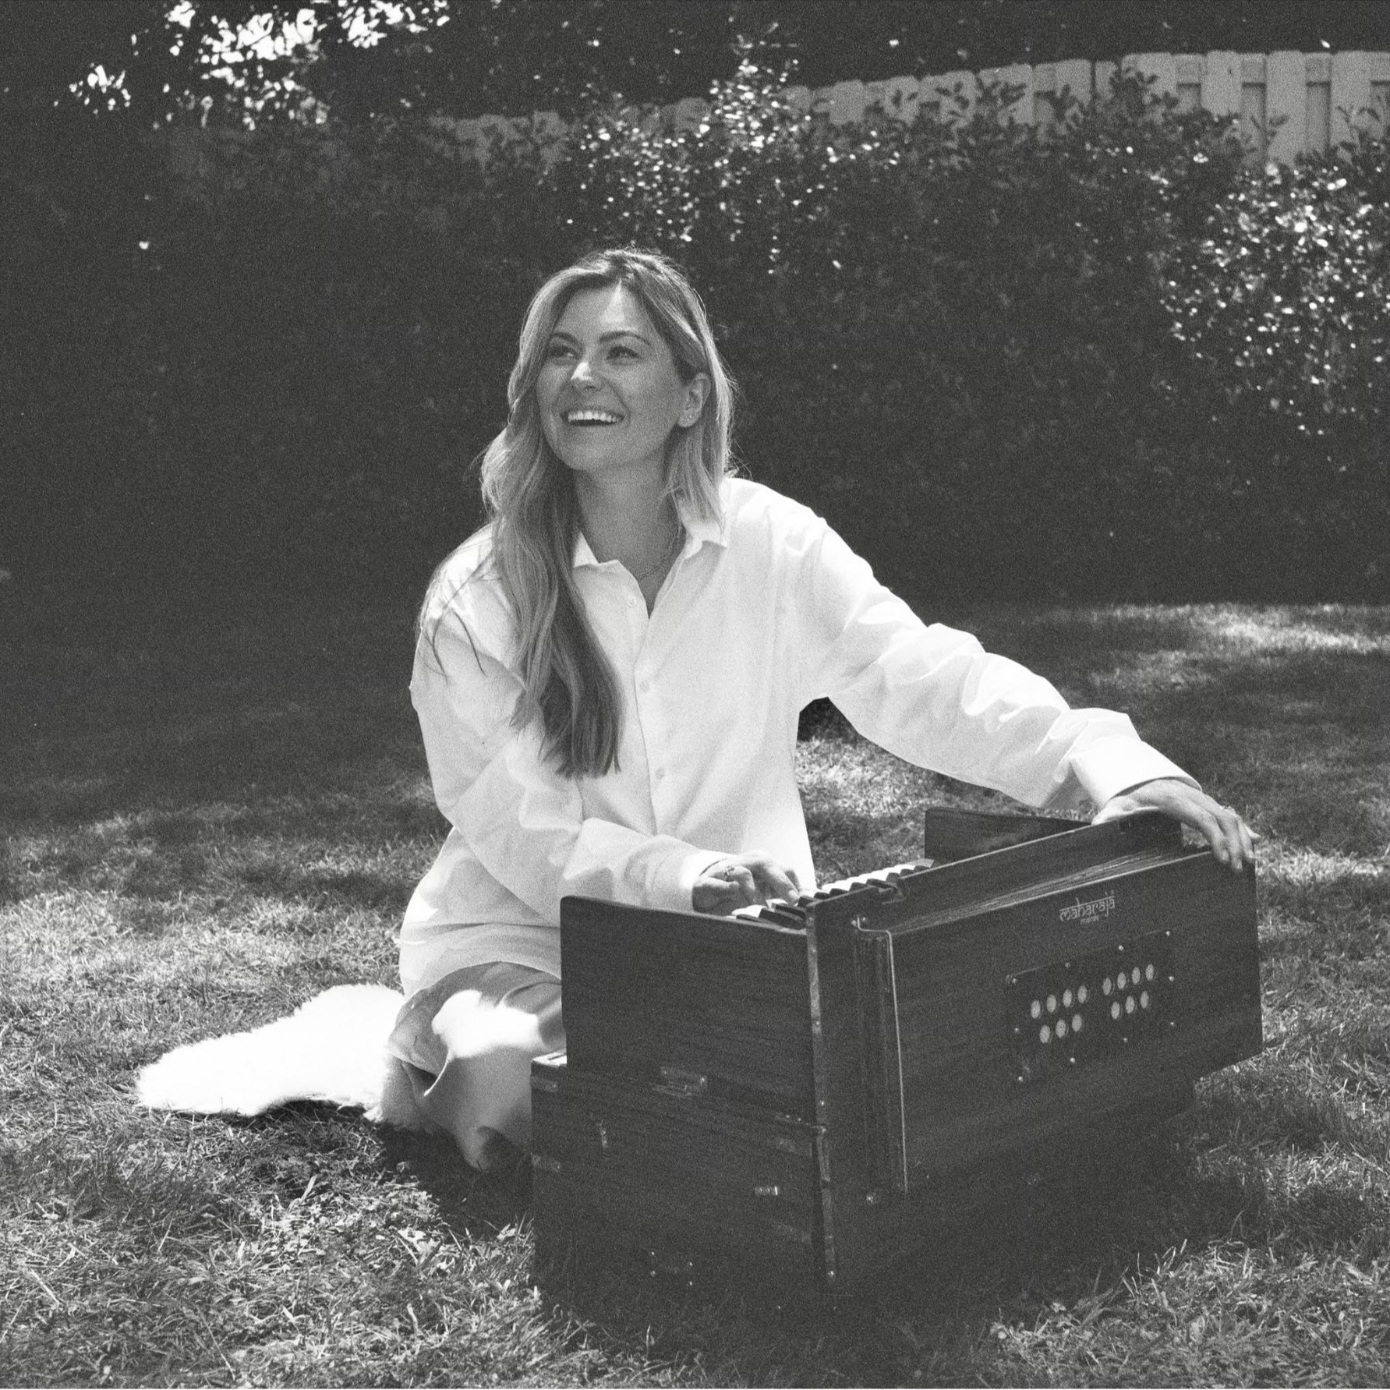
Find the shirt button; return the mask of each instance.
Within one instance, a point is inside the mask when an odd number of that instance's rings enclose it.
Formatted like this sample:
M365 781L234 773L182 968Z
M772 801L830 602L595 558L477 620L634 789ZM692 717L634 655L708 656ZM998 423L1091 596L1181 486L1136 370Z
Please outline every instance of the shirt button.
M666 774L664 769L657 769L655 773L655 777L657 781L663 780Z
M650 681L644 679L639 686L640 693L647 693L650 689Z

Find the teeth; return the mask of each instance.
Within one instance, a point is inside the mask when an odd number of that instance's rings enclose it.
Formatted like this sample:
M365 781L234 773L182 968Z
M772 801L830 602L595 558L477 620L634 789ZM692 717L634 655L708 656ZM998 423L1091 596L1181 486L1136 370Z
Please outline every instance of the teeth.
M584 423L615 424L620 422L620 417L609 412L593 409L586 409L566 412L564 417L567 423L573 424Z

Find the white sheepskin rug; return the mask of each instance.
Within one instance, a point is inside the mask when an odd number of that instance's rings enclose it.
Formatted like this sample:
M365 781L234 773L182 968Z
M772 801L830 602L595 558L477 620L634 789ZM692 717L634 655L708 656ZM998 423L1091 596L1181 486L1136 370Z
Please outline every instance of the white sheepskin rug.
M420 1127L408 1078L385 1048L404 999L399 992L375 984L334 987L304 1003L294 1014L253 1030L213 1038L179 1047L142 1069L137 1078L137 1099L148 1108L186 1112L257 1115L290 1101L316 1101L364 1109L367 1119L412 1128Z

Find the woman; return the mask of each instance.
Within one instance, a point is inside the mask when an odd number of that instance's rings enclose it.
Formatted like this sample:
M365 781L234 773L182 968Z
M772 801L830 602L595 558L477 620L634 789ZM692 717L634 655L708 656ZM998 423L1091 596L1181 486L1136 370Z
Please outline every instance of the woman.
M921 623L817 516L773 491L730 475L731 389L698 297L675 267L660 256L627 250L597 254L551 278L531 302L509 386L509 423L484 454L481 483L492 521L439 567L424 603L412 686L437 803L453 827L437 861L414 894L401 933L401 975L407 999L391 1039L421 1121L453 1134L470 1163L487 1168L529 1138L529 1059L561 1045L559 899L572 893L666 908L720 912L812 888L814 874L793 771L798 712L812 699L829 695L860 731L900 757L1041 807L1101 806L1100 819L1157 807L1198 830L1236 872L1253 855L1250 831L1111 711L1071 711L1047 682L984 650L967 634Z

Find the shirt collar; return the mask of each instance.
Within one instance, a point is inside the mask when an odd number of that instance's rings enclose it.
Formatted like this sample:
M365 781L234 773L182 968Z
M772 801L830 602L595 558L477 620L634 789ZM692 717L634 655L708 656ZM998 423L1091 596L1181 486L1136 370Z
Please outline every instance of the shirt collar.
M678 504L678 511L686 539L681 552L682 556L692 555L707 543L728 547L728 515L721 487L721 514L715 518L696 513L689 503L684 501ZM581 529L577 534L572 568L597 567L599 563Z
M718 515L713 517L697 513L688 502L681 505L678 510L687 539L682 554L692 554L706 543L728 547L728 516L721 489L720 510Z

